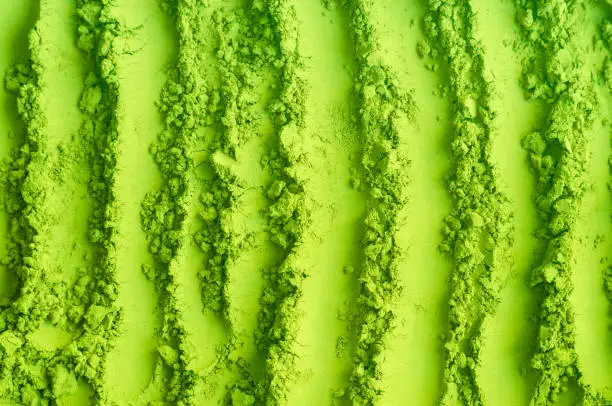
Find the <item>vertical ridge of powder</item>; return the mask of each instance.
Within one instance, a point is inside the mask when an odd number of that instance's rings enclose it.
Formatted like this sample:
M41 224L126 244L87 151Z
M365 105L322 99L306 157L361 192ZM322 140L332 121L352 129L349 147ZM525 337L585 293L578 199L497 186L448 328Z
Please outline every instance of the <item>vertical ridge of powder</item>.
M382 392L383 378L381 368L386 338L392 329L396 318L393 302L401 292L397 268L401 253L396 238L400 220L399 215L407 200L408 173L410 164L400 151L400 133L399 124L403 114L412 119L415 106L411 94L402 90L399 86L393 72L378 59L378 44L375 39L368 8L371 2L362 0L352 0L341 4L348 9L357 68L353 79L358 108L358 126L362 141L361 158L361 175L368 194L368 199L364 221L365 229L361 243L363 255L357 276L359 289L355 307L356 346L354 351L352 369L347 394L351 404L375 404Z
M189 346L186 329L181 311L181 291L178 285L176 264L177 256L187 237L184 225L188 208L189 177L194 165L188 153L190 145L196 135L196 130L206 124L210 110L210 98L197 69L198 59L198 1L194 0L166 1L167 10L174 16L179 40L178 59L168 72L168 80L162 91L159 106L166 126L150 150L161 172L162 184L159 190L149 192L142 204L141 219L149 244L149 249L157 263L151 268L147 268L146 273L156 285L163 314L162 326L159 332L158 363L167 373L163 374L164 401L176 404L193 404L194 389L199 377L190 365L193 349Z
M286 0L269 0L264 2L253 1L253 7L269 14L272 29L278 51L277 58L272 64L278 71L279 82L277 96L270 106L276 139L274 147L264 159L273 179L267 190L270 203L266 213L271 240L282 250L281 260L277 265L264 271L264 289L260 300L261 308L258 328L255 336L258 347L265 356L265 366L261 402L267 405L281 404L286 399L288 382L294 375L296 352L291 348L295 345L297 321L296 308L302 293L302 283L306 270L301 269L297 261L297 252L302 242L308 215L304 199L304 189L297 167L301 159L301 128L303 124L305 84L299 74L301 63L298 51L298 41L295 12Z
M92 201L92 210L89 220L89 239L93 249L92 267L89 277L83 277L77 282L70 298L72 317L81 322L84 331L65 351L73 359L75 375L85 377L93 388L97 403L104 398L102 382L106 355L112 346L121 318L121 313L116 304L118 285L116 277L116 223L117 207L114 187L117 158L117 145L119 138L117 127L117 104L119 89L116 69L114 41L120 34L119 24L111 15L112 7L108 2L93 0L78 0L77 4L78 28L77 47L86 54L91 66L85 81L79 107L85 118L79 134L89 148L90 175L89 190Z
M593 122L599 108L592 81L585 70L584 51L579 49L576 41L583 1L549 0L537 7L524 0L516 0L516 13L528 54L521 79L527 98L543 100L548 106L548 114L541 128L525 136L523 140L536 179L535 202L542 222L539 236L547 245L539 266L533 270L532 284L543 296L540 307L538 341L531 365L540 375L531 401L533 405L549 404L557 399L558 395L567 390L569 381L576 381L583 392L583 404L603 404L604 399L583 380L575 347L575 333L574 316L570 301L572 291L573 257L572 247L578 210L585 188L587 133Z
M450 278L449 327L445 340L444 389L441 404L455 404L459 402L472 405L481 405L485 401L477 380L477 370L480 360L482 326L487 316L494 313L498 299L499 286L496 273L502 262L510 242L512 216L506 203L507 199L500 191L491 156L492 121L495 115L490 106L491 84L484 78L483 51L473 32L473 12L468 1L458 0L429 1L429 9L425 19L425 30L430 42L439 49L449 68L449 84L452 103L453 131L451 142L453 166L448 178L448 188L455 205L445 220L442 250L453 259L453 270Z

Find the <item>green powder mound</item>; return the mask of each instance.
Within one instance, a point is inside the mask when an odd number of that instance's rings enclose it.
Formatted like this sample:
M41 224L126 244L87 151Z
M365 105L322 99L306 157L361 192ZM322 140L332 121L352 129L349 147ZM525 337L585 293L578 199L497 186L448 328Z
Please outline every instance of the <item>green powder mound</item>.
M207 124L211 99L204 86L198 70L198 52L197 45L199 29L196 0L178 0L174 2L166 2L167 8L173 13L179 38L179 50L176 64L169 70L167 82L162 91L160 103L160 110L164 117L165 129L151 147L151 152L160 170L163 183L159 190L148 193L142 204L141 221L149 243L149 249L157 263L152 267L145 267L146 274L156 285L163 317L161 329L158 333L159 355L158 363L163 364L164 401L174 404L189 404L193 402L194 388L198 379L197 373L190 368L191 351L187 342L186 331L177 295L176 269L174 265L177 254L186 238L184 227L188 203L188 176L194 165L188 154L188 150L197 129Z
M523 145L527 151L536 179L535 202L542 221L539 237L547 243L541 264L533 272L532 284L542 295L539 332L536 352L532 360L532 367L540 373L531 404L544 405L555 401L559 394L567 390L569 380L576 380L584 392L584 404L604 404L601 396L592 392L587 383L583 382L575 348L575 332L574 319L569 298L573 289L572 280L572 244L579 205L584 193L587 138L586 134L597 114L598 107L592 81L585 68L583 51L577 47L576 41L581 25L582 1L547 1L544 7L535 8L531 2L516 1L517 19L522 28L523 39L528 45L522 84L527 96L548 102L549 112L544 125L524 138Z
M282 258L279 264L264 271L264 287L260 301L261 308L255 337L258 348L266 358L264 378L258 391L258 402L268 405L282 404L287 395L287 386L294 373L296 354L294 350L297 320L296 307L302 293L301 285L306 273L297 264L297 250L301 245L308 214L304 199L304 188L295 166L301 161L301 129L303 122L305 85L299 75L301 64L298 53L298 41L294 9L284 0L270 0L266 2L256 1L252 3L253 10L268 19L272 42L268 45L277 49L276 57L271 61L279 79L278 93L269 106L275 130L275 145L261 161L271 173L272 180L267 187L268 207L266 213L271 241L282 250Z
M114 41L120 34L120 25L111 15L112 8L108 1L77 1L78 29L78 47L87 57L91 64L91 68L86 77L79 107L85 118L80 130L80 135L88 147L90 166L89 192L93 202L92 211L89 220L89 240L93 248L93 260L89 275L81 277L75 290L75 302L69 311L74 313L75 323L84 323L84 332L71 346L78 348L75 370L79 376L84 376L91 384L97 398L104 399L102 379L104 374L105 358L118 332L121 315L115 304L117 297L118 286L116 278L116 223L117 205L114 191L118 141L117 120L118 80L116 68Z
M18 109L26 128L25 140L8 166L7 179L10 195L7 210L12 216L9 258L3 261L17 276L20 287L14 302L2 312L3 366L0 398L18 400L24 404L50 404L77 391L77 379L90 383L96 402L104 397L102 390L103 361L117 331L119 313L114 304L117 290L114 265L114 199L112 189L117 134L115 128L114 110L116 95L112 58L108 45L105 49L101 44L112 41L114 25L102 4L85 2L78 5L80 41L77 45L90 55L96 71L87 80L81 108L90 118L84 123L80 134L90 147L92 174L90 181L90 192L97 202L90 220L90 240L94 248L91 270L78 269L76 282L70 286L59 280L51 264L45 263L43 250L52 236L48 226L55 221L44 214L53 189L54 171L62 171L64 167L56 168L48 155L44 116L38 99L42 88L41 78L43 70L39 53L41 41L37 27L30 33L30 61L7 72L6 88L18 93ZM38 330L42 327L63 330L68 340L58 348L37 345Z
M0 310L0 397L28 404L36 401L47 405L55 396L45 377L48 358L41 356L31 343L27 342L27 335L36 330L47 318L55 318L60 311L61 304L52 283L46 281L46 265L41 261L40 242L44 237L46 218L43 207L45 198L50 191L45 176L45 162L47 158L47 139L44 130L46 121L40 106L41 79L43 68L40 62L40 38L38 30L36 26L29 32L29 59L24 63L11 67L6 73L4 84L7 90L16 94L18 114L25 127L24 142L12 152L10 161L3 165L2 180L9 194L4 202L6 211L11 216L8 228L8 254L1 261L17 278L17 290L11 303L2 303Z
M223 315L230 328L232 323L229 311L229 300L227 290L228 271L238 251L231 217L236 205L237 178L233 170L236 149L238 142L238 123L242 121L243 105L238 106L238 94L243 84L243 77L236 73L238 61L234 53L234 33L237 23L225 17L221 12L215 15L219 43L217 54L222 85L220 89L214 89L211 115L217 128L212 140L207 140L208 164L212 170L212 178L208 180L199 200L202 206L199 216L204 225L194 236L196 244L207 254L207 260L199 274L203 304L204 308Z
M469 2L457 0L438 1L429 1L429 9L425 19L425 28L430 44L423 48L431 50L438 48L449 68L453 132L451 140L453 169L449 175L448 187L455 206L445 220L444 239L441 249L453 258L453 271L450 278L449 329L445 344L444 390L441 402L449 405L461 403L472 405L483 405L483 395L477 379L477 371L480 361L482 326L486 317L494 313L498 300L497 271L503 263L510 242L512 214L508 212L507 199L500 191L491 157L492 121L495 115L490 106L491 86L484 78L483 53L481 45L473 38L473 13Z
M217 9L213 15L217 35L216 66L220 79L219 87L215 89L213 110L211 114L214 118L213 126L215 130L211 138L206 140L207 162L213 175L206 183L205 192L199 197L202 208L200 217L205 226L194 235L196 243L209 257L200 275L203 306L223 315L231 330L233 322L229 311L228 282L228 273L245 241L239 241L238 231L234 229L232 218L237 208L237 198L243 187L235 172L236 151L254 137L253 125L262 118L256 109L260 102L255 95L262 81L262 76L273 62L279 51L275 45L273 33L266 27L269 17L259 15L256 8L247 5L231 10Z
M270 239L280 253L277 264L263 271L264 287L259 301L261 306L255 337L258 350L265 359L262 379L256 379L252 370L247 370L245 365L238 365L242 370L243 379L231 386L226 399L226 404L237 405L264 404L271 405L282 404L286 400L289 382L294 378L296 353L294 349L297 324L296 308L302 293L301 285L306 273L297 264L297 250L301 244L308 214L304 199L304 189L296 167L301 160L301 129L303 125L304 97L305 86L300 76L301 63L297 50L298 44L294 10L285 0L255 1L250 2L247 15L254 23L250 37L255 40L252 44L251 58L259 59L261 65L270 68L275 81L272 85L272 99L267 106L274 128L273 143L260 161L270 175L270 179L264 187L264 192L269 204L264 213Z
M293 248L299 244L304 213L300 196L303 192L291 166L297 161L293 135L287 128L301 121L298 91L302 84L292 85L297 81L294 49L282 45L287 35L284 27L286 18L291 18L292 12L283 4L255 2L231 10L217 9L211 14L217 37L215 69L219 76L219 85L206 89L200 68L202 62L196 48L203 35L198 22L198 10L206 6L197 2L172 4L166 1L165 7L176 16L180 47L177 66L170 71L170 81L162 96L161 109L166 117L166 130L151 150L161 170L164 185L160 191L148 195L142 211L143 224L151 242L151 250L159 263L147 272L162 290L174 285L163 268L172 269L172 262L184 240L182 225L189 209L187 205L188 173L195 169L195 164L189 157L188 152L195 141L194 130L206 127L214 130L205 134L203 155L209 174L204 183L199 199L198 217L202 226L193 236L196 243L206 255L204 267L198 274L201 284L203 307L222 316L228 334L226 343L219 349L218 360L213 372L229 367L235 369L240 379L229 387L226 403L254 401L278 402L284 397L293 359L294 308L300 291L291 289L302 279L302 274L294 269ZM233 324L228 293L228 274L242 246L232 222L241 186L234 169L236 162L236 151L253 135L246 129L249 124L258 119L255 107L261 102L251 95L261 81L261 71L272 69L281 82L275 85L277 97L268 108L277 131L275 145L261 163L272 172L266 195L270 200L267 216L271 240L285 253L280 267L265 271L266 286L262 295L258 329L255 333L256 344L266 360L264 379L256 380L251 366L243 359L231 355L239 342ZM179 395L191 391L199 378L194 371L189 371L186 362L174 376L191 376L188 386L173 383L170 392ZM175 314L173 324L177 323L179 309L176 304L169 303L163 314ZM166 337L168 342L183 340L184 330L177 335ZM190 401L191 394L186 397L167 396L167 400ZM177 352L179 361L183 352L188 360L186 348Z
M362 241L363 259L357 276L359 289L355 307L356 345L353 356L353 364L348 388L335 394L336 398L346 396L352 404L374 405L382 392L382 365L385 339L392 329L396 317L392 303L401 291L397 275L397 267L400 251L396 239L396 233L399 227L399 212L407 201L406 190L408 179L409 162L399 152L400 135L399 124L403 117L412 117L414 106L412 95L400 89L393 72L378 60L379 46L375 40L369 14L370 2L359 0L339 2L347 10L353 39L357 68L354 78L354 90L358 105L358 120L361 137L361 174L364 185L369 193L364 233Z
M44 68L40 58L41 41L38 25L29 34L29 48L30 58L27 62L13 67L6 73L5 84L7 90L17 93L17 109L25 127L24 142L12 154L12 158L3 169L3 179L10 195L4 202L11 219L8 238L8 256L2 259L4 265L18 277L18 287L14 300L9 304L3 304L0 315L0 398L24 404L48 405L60 398L76 391L77 377L89 378L93 386L99 377L97 367L100 353L92 349L91 355L84 346L91 338L74 342L58 351L40 349L36 342L36 331L45 324L60 327L69 327L73 308L66 305L74 296L74 292L67 292L67 287L56 280L54 272L44 260L44 248L50 236L48 225L50 221L46 212L46 202L53 189L45 128L46 120L40 104L41 80Z
M37 241L45 228L46 215L39 211L48 191L48 185L39 181L43 178L44 163L47 157L47 140L44 131L45 119L39 104L42 69L39 58L40 37L36 28L29 33L29 46L30 58L27 62L11 67L5 77L5 88L17 95L17 108L21 119L25 125L25 135L23 144L13 151L10 161L3 165L3 183L9 192L9 198L4 201L7 213L12 217L8 230L9 246L7 257L1 259L4 265L17 276L19 288L12 304L2 309L2 318L0 322L0 330L15 330L23 334L36 329L42 320L46 319L52 309L58 307L58 303L53 303L53 293L47 290L48 286L44 281L44 264L40 264Z

